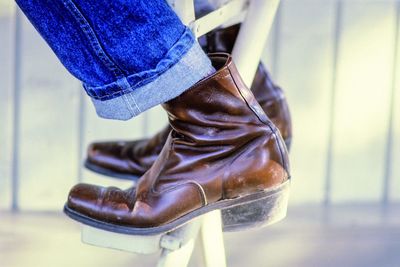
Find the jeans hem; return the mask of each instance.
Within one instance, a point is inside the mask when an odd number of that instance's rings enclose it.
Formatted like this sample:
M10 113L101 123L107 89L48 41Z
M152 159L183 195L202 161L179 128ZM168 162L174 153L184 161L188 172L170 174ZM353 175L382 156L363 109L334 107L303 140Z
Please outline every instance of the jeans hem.
M188 50L192 47L195 42L194 36L187 26L179 40L171 47L164 57L157 65L154 69L147 70L121 77L111 83L98 86L93 86L86 84L83 85L87 94L92 98L103 101L115 98L131 92L144 85L153 81L179 61Z
M178 96L188 89L200 80L214 72L214 69L210 60L201 48L197 42L194 42L191 48L181 58L178 62L151 82L136 88L131 92L122 95L105 101L94 98L91 98L99 117L118 120L127 120L138 115L143 112L155 106L166 102ZM128 81L125 81L125 86L129 86Z

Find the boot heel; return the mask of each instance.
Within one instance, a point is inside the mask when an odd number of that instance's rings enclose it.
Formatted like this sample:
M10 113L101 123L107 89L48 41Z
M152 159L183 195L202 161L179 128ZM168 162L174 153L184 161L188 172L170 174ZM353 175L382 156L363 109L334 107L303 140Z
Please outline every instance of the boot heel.
M279 221L286 217L288 202L290 191L290 182L289 180L281 185L268 191L261 192L254 195L253 199L249 199L243 203L222 210L223 231L239 231L257 227L264 227L270 225Z

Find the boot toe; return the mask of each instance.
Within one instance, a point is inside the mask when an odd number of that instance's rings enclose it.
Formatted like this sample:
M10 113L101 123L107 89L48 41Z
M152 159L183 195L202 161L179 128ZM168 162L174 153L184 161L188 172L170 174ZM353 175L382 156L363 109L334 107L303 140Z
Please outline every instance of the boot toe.
M122 150L126 143L122 141L118 142L99 142L93 143L88 146L87 153L87 160L93 163L100 163L107 162L111 156L112 157L116 158L115 157L120 154Z
M117 142L103 142L93 143L89 145L87 152L87 157L86 161L92 165L106 169L111 171L125 173L129 173L130 168L126 156L126 152L127 142L121 141Z
M83 184L78 184L73 187L70 191L68 197L67 204L66 204L68 208L79 213L92 217L95 217L99 209L99 205L101 204L104 192L104 188L99 186L91 185L81 183Z
M130 217L130 213L132 209L135 198L135 187L132 187L126 190L122 190L116 187L104 187L86 184L77 184L70 191L66 205L69 210L88 218L109 223L120 224L129 224L131 219Z

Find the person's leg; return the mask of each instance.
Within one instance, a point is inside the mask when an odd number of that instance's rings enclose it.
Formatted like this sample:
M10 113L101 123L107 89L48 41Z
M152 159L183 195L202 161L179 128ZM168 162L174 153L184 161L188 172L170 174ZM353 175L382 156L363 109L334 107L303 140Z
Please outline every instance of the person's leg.
M104 0L89 1L77 0L17 0L18 5L50 46L65 67L77 78L82 81L87 94L91 97L99 116L106 118L126 120L154 106L165 102L179 95L202 78L212 73L214 70L207 56L201 49L189 29L183 25L177 16L167 4L165 0L154 0L150 1L136 0L127 1L121 0L110 1Z

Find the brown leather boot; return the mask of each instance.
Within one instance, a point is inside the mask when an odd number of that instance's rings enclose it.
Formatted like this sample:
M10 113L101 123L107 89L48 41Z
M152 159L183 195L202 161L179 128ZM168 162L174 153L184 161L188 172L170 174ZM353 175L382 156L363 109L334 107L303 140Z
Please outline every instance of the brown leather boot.
M161 151L161 150L171 129L168 125L160 132L152 138L132 141L97 142L93 143L89 146L85 166L91 170L104 175L118 178L132 180L136 179L142 175L150 168ZM286 99L281 88L274 84L264 66L260 63L254 80L251 89L257 100L269 118L278 128L288 148L290 148L292 133L291 118ZM205 36L207 46L203 49L210 52L231 52L240 28L239 24L227 28L215 30Z
M254 95L266 114L279 130L289 150L292 138L292 126L290 113L285 96L281 88L274 84L268 72L261 61L260 63L251 87L251 89ZM215 30L205 35L206 42L203 42L207 45L202 49L209 52L220 52L231 53L240 29L240 23L229 27Z
M168 125L151 138L131 141L119 141L97 142L93 143L88 147L87 156L85 163L85 167L93 171L104 175L122 179L135 180L144 174L154 163L161 151L171 130L170 126Z
M159 156L153 165L140 179L136 187L124 190L113 187L106 188L87 184L77 184L70 192L65 209L66 214L78 221L102 229L129 234L146 235L161 233L171 230L205 213L218 209L222 210L225 230L236 230L268 224L282 217L285 213L287 203L285 199L289 184L288 155L282 138L278 130L265 114L251 92L245 86L228 54L217 54L209 56L218 72L198 83L178 97L164 104L163 108L167 111L170 125L172 129Z

